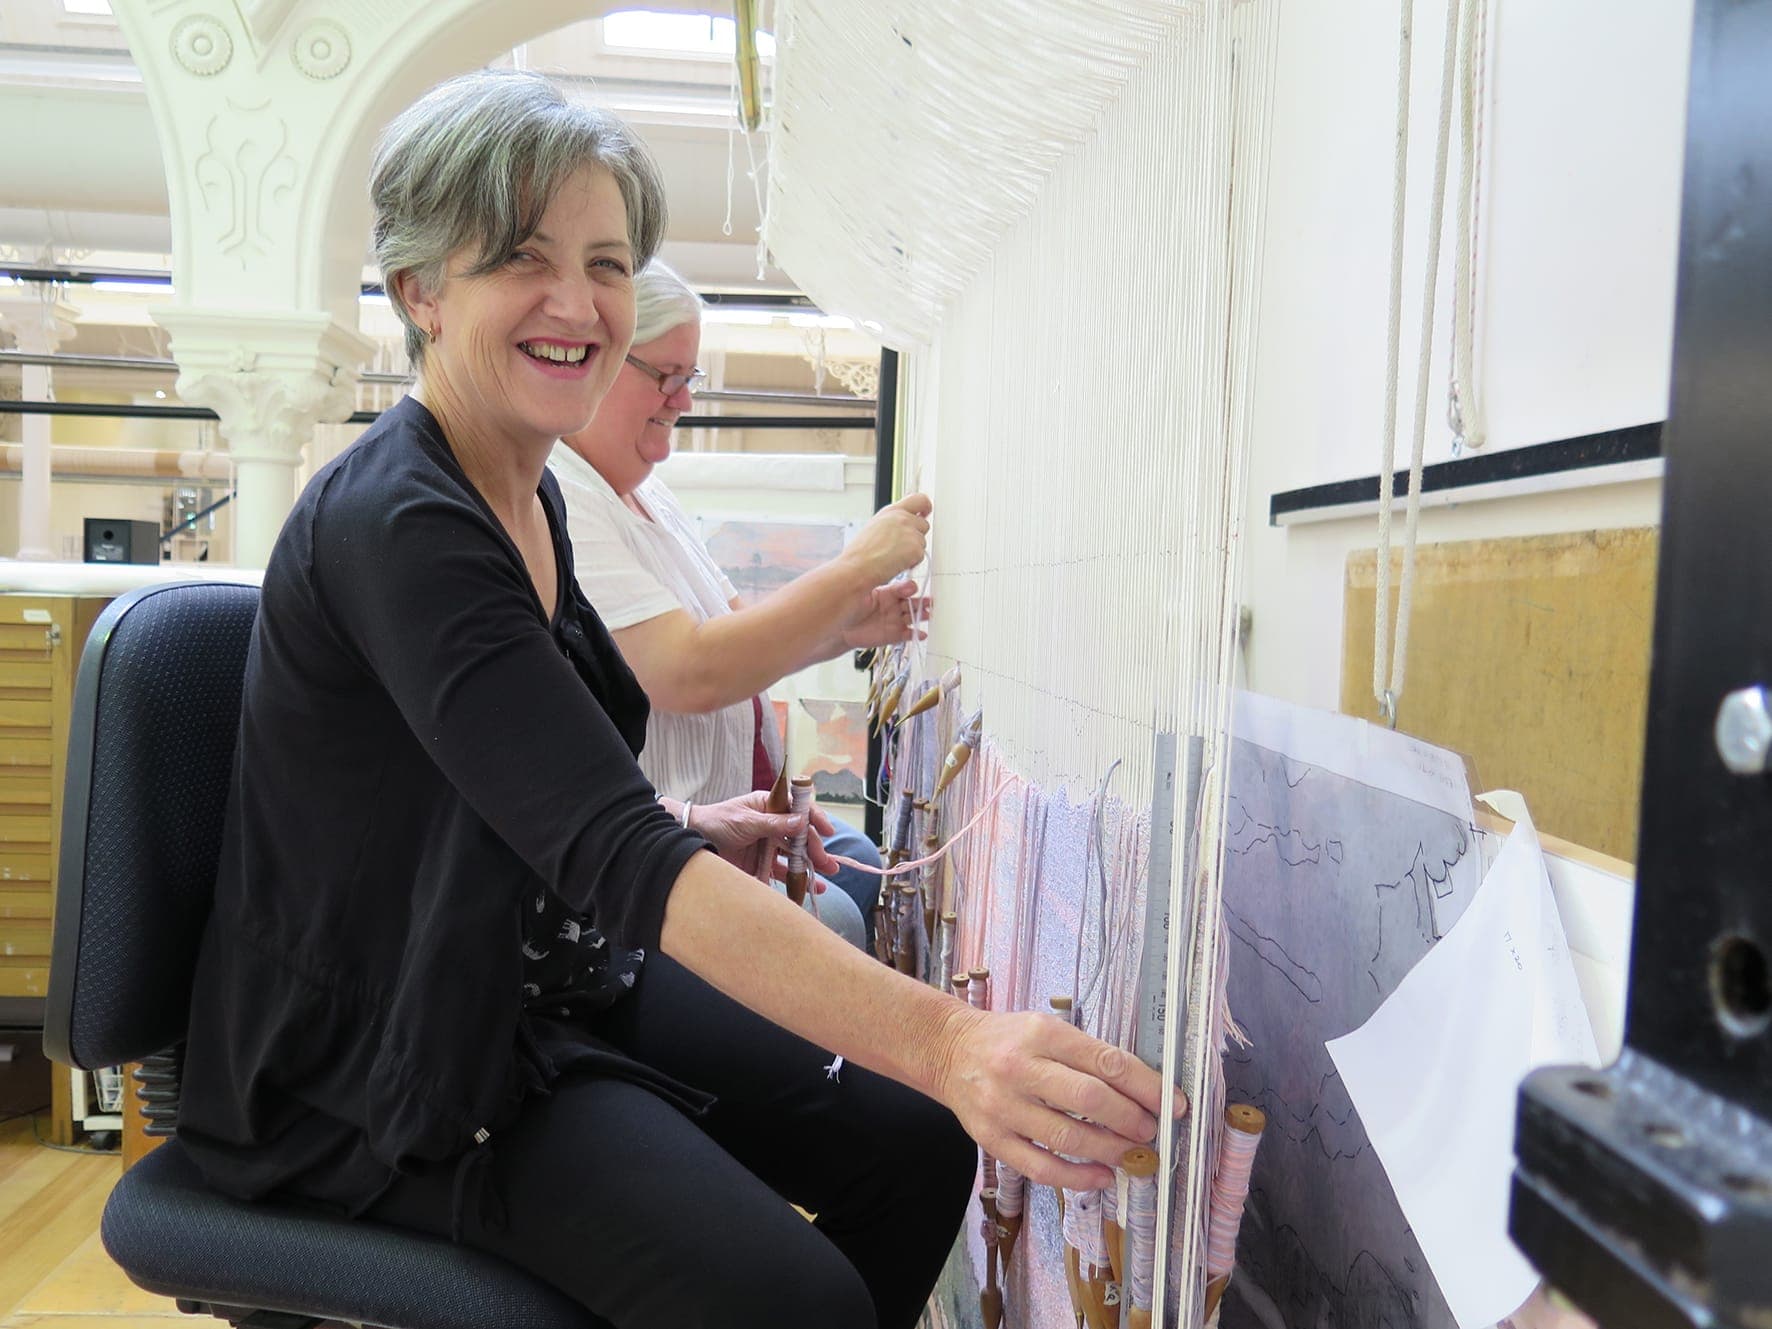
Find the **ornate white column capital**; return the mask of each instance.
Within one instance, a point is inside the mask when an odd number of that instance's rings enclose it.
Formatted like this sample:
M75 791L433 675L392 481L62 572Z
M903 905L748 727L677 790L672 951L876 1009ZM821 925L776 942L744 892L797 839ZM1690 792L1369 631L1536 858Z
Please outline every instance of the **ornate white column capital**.
M319 313L288 312L273 314L177 308L154 310L154 318L171 334L172 352L180 367L177 389L182 400L217 411L221 431L236 462L272 462L295 467L316 423L344 421L354 409L359 364L374 353L373 341Z

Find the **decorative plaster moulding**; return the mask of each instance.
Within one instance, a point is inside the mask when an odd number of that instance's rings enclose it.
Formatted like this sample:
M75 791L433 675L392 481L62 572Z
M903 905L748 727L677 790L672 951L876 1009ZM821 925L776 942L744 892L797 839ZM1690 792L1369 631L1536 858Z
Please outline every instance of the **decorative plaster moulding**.
M75 335L80 311L73 304L60 300L46 300L29 296L8 295L0 298L0 331L11 332L17 350L31 354L48 354Z
M168 306L151 309L154 319L171 334L174 354L183 373L308 373L337 369L354 379L357 366L374 354L375 343L355 330L344 327L324 313L291 311L273 312Z

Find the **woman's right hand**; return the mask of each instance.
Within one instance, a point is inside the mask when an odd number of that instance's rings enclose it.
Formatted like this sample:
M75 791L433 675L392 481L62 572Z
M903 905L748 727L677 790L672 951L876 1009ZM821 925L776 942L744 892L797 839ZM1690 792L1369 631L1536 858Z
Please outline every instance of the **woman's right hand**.
M1100 1042L1051 1014L991 1013L961 1008L949 1023L954 1030L934 1093L988 1153L1036 1181L1085 1191L1114 1184L1112 1168L1130 1148L1150 1145L1156 1134L1161 1091L1160 1075L1125 1050ZM1186 1097L1177 1090L1177 1116L1186 1115Z
M920 563L925 556L932 502L926 495L917 492L879 510L862 528L840 556L856 567L863 582L870 590Z

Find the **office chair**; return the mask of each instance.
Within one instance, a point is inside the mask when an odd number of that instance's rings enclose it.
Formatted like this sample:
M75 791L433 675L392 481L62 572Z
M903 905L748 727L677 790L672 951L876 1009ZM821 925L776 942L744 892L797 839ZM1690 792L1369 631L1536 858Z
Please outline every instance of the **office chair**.
M71 717L45 1035L45 1050L57 1061L86 1070L143 1061L137 1084L153 1134L176 1136L180 1046L185 1035L194 963L211 902L240 715L243 675L259 593L253 586L209 582L159 585L128 593L106 608L91 631L78 672ZM261 1329L304 1329L327 1322L422 1329L609 1329L556 1290L502 1260L438 1239L290 1205L241 1202L208 1190L175 1137L136 1163L110 1194L101 1232L107 1251L139 1287L176 1299L179 1309Z

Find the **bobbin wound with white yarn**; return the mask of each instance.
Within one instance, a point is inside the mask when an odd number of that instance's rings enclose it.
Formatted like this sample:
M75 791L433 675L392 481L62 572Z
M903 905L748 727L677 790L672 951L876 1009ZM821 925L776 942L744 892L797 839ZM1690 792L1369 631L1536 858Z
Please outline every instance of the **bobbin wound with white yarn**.
M789 841L787 860L786 891L795 904L802 904L806 897L810 875L806 845L808 832L807 819L813 797L813 786L810 776L795 776L790 783L790 813L800 819L797 829Z
M1154 1272L1158 1203L1157 1173L1159 1162L1157 1154L1149 1148L1140 1147L1129 1151L1121 1158L1121 1172L1127 1177L1126 1202L1120 1218L1125 1234L1125 1252L1121 1274L1127 1299L1137 1309L1150 1309L1154 1296Z

